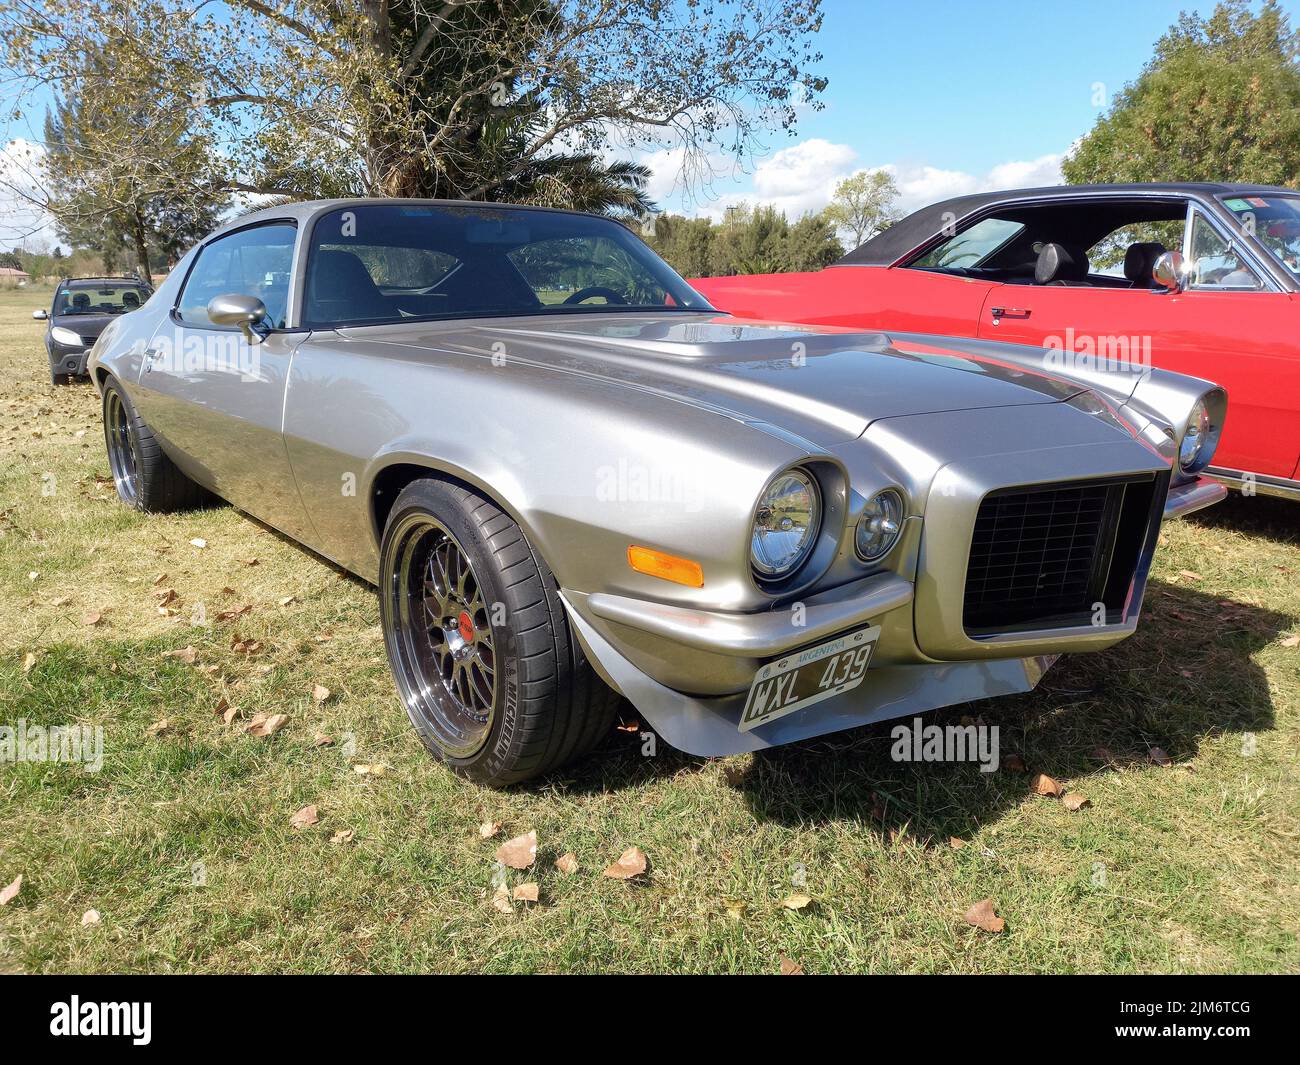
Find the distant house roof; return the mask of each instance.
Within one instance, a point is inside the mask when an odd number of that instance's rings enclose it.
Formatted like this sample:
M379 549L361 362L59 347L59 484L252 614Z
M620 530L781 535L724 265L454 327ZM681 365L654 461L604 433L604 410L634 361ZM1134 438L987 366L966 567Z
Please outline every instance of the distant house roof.
M30 275L25 271L10 267L0 267L0 278L5 278L28 279Z

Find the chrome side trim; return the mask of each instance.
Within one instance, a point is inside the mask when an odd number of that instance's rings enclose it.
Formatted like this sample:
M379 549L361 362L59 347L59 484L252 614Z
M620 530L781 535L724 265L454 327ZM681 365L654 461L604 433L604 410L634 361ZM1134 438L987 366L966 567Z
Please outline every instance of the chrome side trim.
M1232 488L1243 492L1248 481L1253 485L1253 494L1264 495L1300 502L1300 481L1285 478L1253 474L1248 472L1210 466L1204 471Z
M1170 520L1205 508L1221 501L1227 496L1227 489L1219 482L1206 477L1197 477L1195 480L1170 488L1166 501L1163 514L1164 520Z
M602 619L636 628L694 649L747 658L768 658L800 646L807 645L856 625L863 624L912 601L914 591L911 582L893 573L882 573L812 596L803 602L803 624L795 625L790 607L779 607L760 613L745 614L697 609L603 593L591 593L586 602L591 612Z

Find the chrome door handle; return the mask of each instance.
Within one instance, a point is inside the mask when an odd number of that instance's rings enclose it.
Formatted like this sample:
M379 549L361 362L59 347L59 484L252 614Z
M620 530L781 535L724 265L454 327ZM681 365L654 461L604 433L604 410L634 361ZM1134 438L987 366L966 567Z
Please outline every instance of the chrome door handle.
M143 368L145 372L151 371L155 362L162 357L163 353L161 349L153 348L155 349L145 349L143 356L144 363Z
M994 325L997 325L1002 318L1027 319L1031 316L1031 310L1016 308L992 307L990 310L991 317Z

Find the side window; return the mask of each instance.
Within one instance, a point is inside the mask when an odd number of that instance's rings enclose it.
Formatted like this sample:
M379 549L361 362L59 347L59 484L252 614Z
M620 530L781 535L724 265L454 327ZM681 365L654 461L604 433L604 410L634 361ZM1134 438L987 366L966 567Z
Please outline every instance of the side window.
M910 268L923 268L956 270L974 267L1003 247L1024 229L1024 224L1006 219L985 218L940 244L915 261L907 264Z
M1235 248L1225 241L1199 212L1193 212L1187 255L1188 288L1211 291L1234 290L1258 290L1264 288L1259 278L1238 254Z
M244 230L219 239L203 248L185 283L176 308L178 317L184 322L215 328L207 317L206 306L215 296L232 293L253 296L262 299L273 327L283 328L287 314L289 281L296 231L292 224L276 223Z

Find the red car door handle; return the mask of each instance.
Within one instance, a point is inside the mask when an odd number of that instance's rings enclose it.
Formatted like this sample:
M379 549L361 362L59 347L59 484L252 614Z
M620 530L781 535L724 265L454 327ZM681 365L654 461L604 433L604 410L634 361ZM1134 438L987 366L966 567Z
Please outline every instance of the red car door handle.
M998 307L994 307L989 310L995 325L1002 318L1028 319L1031 315L1031 311L1027 309Z

